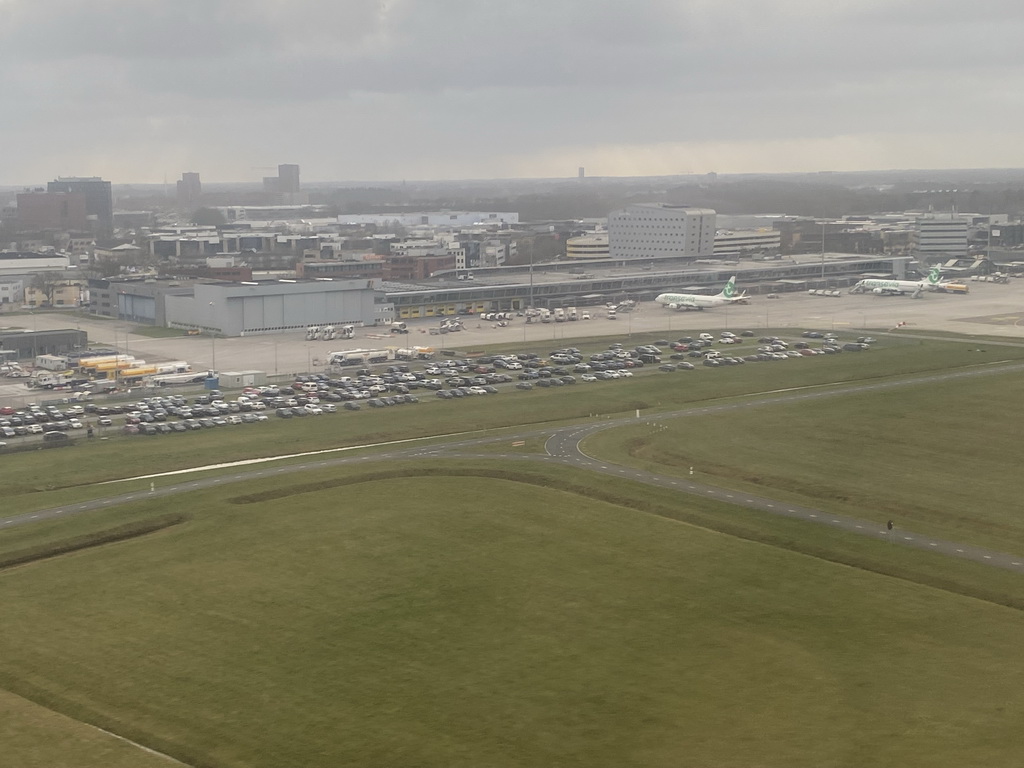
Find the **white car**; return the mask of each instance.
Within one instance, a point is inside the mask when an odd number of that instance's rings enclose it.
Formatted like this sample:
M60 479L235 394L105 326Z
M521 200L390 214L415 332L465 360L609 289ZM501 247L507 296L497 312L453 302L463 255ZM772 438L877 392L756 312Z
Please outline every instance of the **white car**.
M588 373L581 376L581 381L588 382L597 381L598 377L593 374Z
M304 406L304 410L311 415L319 415L323 414L323 410L317 405L309 403Z
M319 406L323 412L328 413L336 413L337 409L335 405L331 403L326 403Z
M622 370L617 372L620 378L631 378L635 375L630 371L626 370Z
M469 387L469 391L477 395L485 395L489 393L482 387L480 386L473 386Z

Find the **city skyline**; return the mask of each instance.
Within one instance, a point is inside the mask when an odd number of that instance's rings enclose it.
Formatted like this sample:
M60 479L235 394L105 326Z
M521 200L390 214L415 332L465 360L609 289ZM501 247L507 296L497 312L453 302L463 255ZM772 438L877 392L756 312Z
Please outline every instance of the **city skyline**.
M1024 29L1024 7L1001 0L979 0L965 19L962 5L943 0L835 2L826 6L806 0L733 0L715 3L660 0L599 7L576 0L542 3L372 1L186 0L176 3L0 0L0 96L8 111L5 144L16 147L0 169L0 186L34 185L58 176L101 176L119 183L158 183L195 170L208 182L259 182L273 165L293 163L303 167L303 182L573 177L581 165L589 176L659 176L692 173L770 173L928 168L1024 168L1024 154L1011 127L1024 111L1015 95L1022 63L1016 40Z

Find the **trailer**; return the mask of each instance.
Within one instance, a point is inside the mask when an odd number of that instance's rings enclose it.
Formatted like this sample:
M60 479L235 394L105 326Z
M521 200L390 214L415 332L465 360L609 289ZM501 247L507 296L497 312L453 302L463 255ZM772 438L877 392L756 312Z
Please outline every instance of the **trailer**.
M323 327L321 334L321 338L326 341L335 340L337 336L336 328L332 325L328 325Z
M68 357L55 355L40 355L35 358L34 363L34 368L54 371L64 371L72 367Z
M408 348L398 348L394 350L394 359L399 360L428 360L433 358L434 354L434 349L430 347L415 346Z
M115 354L111 355L99 355L85 358L81 358L78 365L79 369L85 372L91 369L95 369L99 366L111 363L134 363L136 359L130 355Z
M153 375L152 382L159 386L169 386L195 384L202 383L208 376L207 372L196 372L162 374L164 375Z
M355 327L352 325L344 325L341 330L341 338L345 339L349 339L354 338Z
M319 339L321 331L320 326L308 326L306 330L306 340L315 340Z
M173 362L159 363L155 364L157 369L157 374L179 374L188 373L192 371L191 365L185 361L171 361Z

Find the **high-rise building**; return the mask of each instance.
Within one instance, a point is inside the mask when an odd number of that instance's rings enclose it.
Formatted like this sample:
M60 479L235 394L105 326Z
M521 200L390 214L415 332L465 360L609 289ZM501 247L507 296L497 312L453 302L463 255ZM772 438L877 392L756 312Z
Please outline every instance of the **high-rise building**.
M99 238L110 238L113 233L113 209L111 183L98 177L59 177L58 179L47 184L47 192L81 193L85 200L85 208L93 233Z
M182 174L182 179L177 182L177 206L179 211L189 212L194 210L200 206L202 193L202 188L199 173L191 172L186 172Z
M278 175L277 192L288 195L300 193L300 167L296 164L282 164L278 166Z
M659 203L640 203L611 213L608 218L609 253L612 259L679 257L690 258L708 258L713 255L716 226L716 214L715 210Z
M56 230L66 232L89 232L90 222L87 214L85 196L80 192L46 192L40 189L17 194L17 227L21 232Z

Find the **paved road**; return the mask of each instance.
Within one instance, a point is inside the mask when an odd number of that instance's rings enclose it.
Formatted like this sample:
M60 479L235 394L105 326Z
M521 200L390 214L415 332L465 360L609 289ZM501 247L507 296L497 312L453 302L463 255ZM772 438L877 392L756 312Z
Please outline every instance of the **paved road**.
M151 491L141 490L0 519L0 528L23 525L139 500L156 498L253 479L359 463L379 463L402 459L464 457L524 461L554 461L603 474L667 488L688 494L845 530L852 533L1024 573L1024 557L895 529L891 533L881 522L836 515L818 509L701 484L688 479L616 465L587 455L580 446L585 438L600 431L638 423L634 416L560 427L513 431L470 437L451 436L437 443L435 438L399 441L383 453L352 455L355 450L379 446L361 446L310 452L308 461L276 467L272 458L255 465L261 467L213 477L190 479L156 487L154 478ZM811 400L920 384L1024 370L1023 363L1009 363L890 381L842 386L815 386L770 393L738 401L641 416L639 422L659 423L669 420L736 410ZM535 438L545 437L545 455L524 454L480 453L479 447ZM213 467L200 467L166 475L176 477L203 472ZM237 462L241 466L253 467L253 462Z

